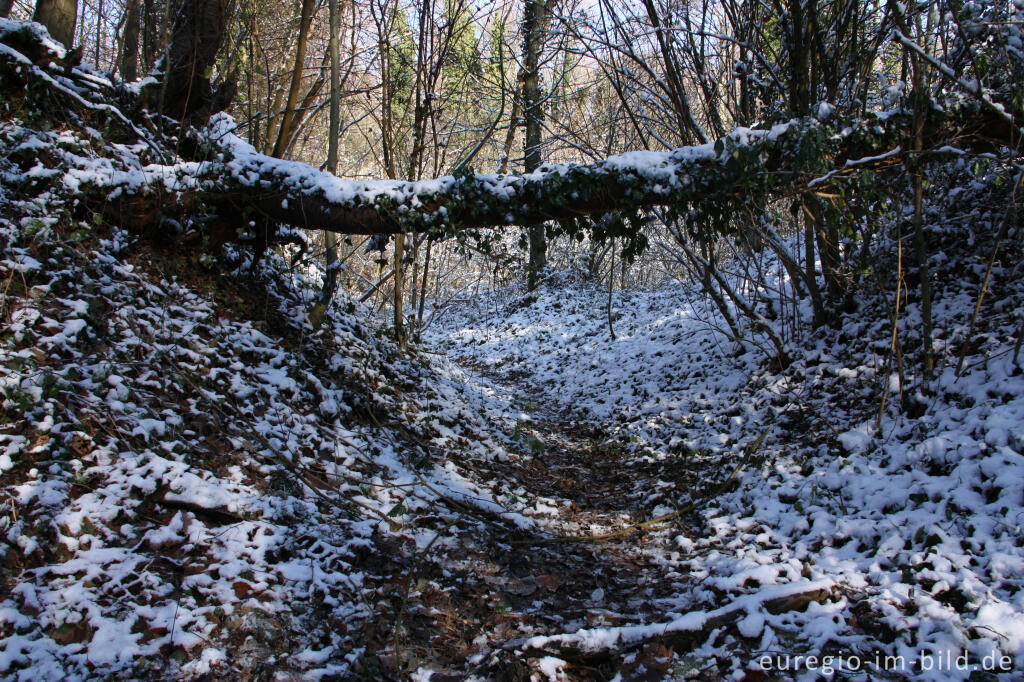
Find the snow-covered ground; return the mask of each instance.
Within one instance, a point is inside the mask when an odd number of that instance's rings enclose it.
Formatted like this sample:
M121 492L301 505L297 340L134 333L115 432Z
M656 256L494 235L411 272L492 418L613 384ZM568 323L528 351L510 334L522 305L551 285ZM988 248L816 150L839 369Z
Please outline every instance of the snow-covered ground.
M532 528L532 521L497 504L493 490L471 479L466 462L502 459L510 438L491 424L514 421L500 398L476 392L440 359L437 372L381 339L359 307L341 296L317 328L306 317L317 292L301 277L291 278L276 258L256 274L222 275L190 249L155 248L96 214L72 218L74 169L113 157L130 165L137 151L68 129L41 132L15 121L0 122L0 264L2 332L0 336L0 539L0 677L19 680L196 678L208 674L231 680L256 673L328 677L371 673L389 639L397 608L390 601L413 553L434 542L450 518L437 516L441 501L515 527ZM460 461L431 461L425 443ZM34 149L56 150L37 163ZM466 533L481 525L467 516ZM28 177L19 163L36 168Z
M6 573L0 609L0 675L29 681L126 674L142 677L240 671L281 664L310 676L345 673L362 652L352 634L377 617L366 597L388 571L378 565L375 530L393 531L398 541L428 542L436 532L407 527L442 494L486 510L501 511L483 490L451 468L411 468L396 435L374 421L394 422L389 413L404 412L420 437L442 443L458 437L467 456L488 457L499 448L480 433L465 437L480 421L441 380L423 381L422 372L349 316L307 340L310 329L281 318L295 302L273 299L269 320L231 318L225 301L243 296L235 287L204 296L132 251L127 234L117 232L92 248L35 240L40 249L14 247L5 254L6 277L25 278L27 297L8 291L9 320L0 357L4 415L0 446Z
M758 668L761 655L776 656L765 667L791 666L782 676L818 679L826 654L834 671L843 663L850 678L967 679L976 668L1016 679L1024 664L1024 505L1024 378L1015 349L1021 291L1008 270L996 269L996 303L959 380L950 339L963 338L977 291L976 280L946 279L937 300L938 369L929 395L907 395L908 411L897 415L898 374L892 373L888 408L876 432L891 327L869 314L850 316L842 330L823 329L798 342L795 362L782 372L772 372L759 350L738 348L721 333L697 290L679 285L655 291L615 292L612 308L616 338L609 337L605 291L563 282L542 289L536 300L502 291L474 307L451 311L427 340L497 380L516 386L545 410L572 420L593 420L635 454L619 466L625 479L645 461L677 475L644 479L648 517L658 517L693 499L704 526L646 543L663 563L666 579L690 578L659 626L643 625L641 632L699 628L701 615L782 584L828 584L833 598L802 613L771 614L754 606L736 630L721 628L695 651L697 667L715 656L735 671ZM732 470L745 449L768 432L734 490L704 499L701 495ZM577 632L571 639L577 646L599 648L641 636L634 628ZM817 661L795 665L792 656L818 655ZM914 303L907 314L911 324L918 313Z
M0 670L16 680L235 675L262 669L308 677L368 675L403 665L489 679L523 651L559 654L535 657L535 674L572 675L574 662L560 648L626 648L625 666L651 663L637 644L657 633L698 633L694 647L669 657L668 674L711 678L774 666L785 679L861 664L848 678L875 679L887 665L896 678L967 679L956 658L965 651L971 666L1009 665L1015 678L1024 632L1021 465L1024 382L1013 354L1020 287L998 271L994 305L957 380L952 340L963 337L975 289L970 279L946 288L938 303L939 375L914 417L896 414L896 385L880 433L874 432L889 326L865 314L793 342L794 363L774 371L759 348L727 341L696 289L680 285L613 295L614 342L608 333L604 291L558 280L530 300L508 292L450 313L431 331L419 358L402 356L344 299L318 330L304 317L315 291L271 268L263 277L207 275L198 262L178 276L173 255L152 250L118 228L46 222L61 209L59 193L11 203L4 226L7 330L2 347L5 422L2 429L6 590L0 602ZM691 503L693 511L605 544L536 545L553 537L599 534L675 512ZM767 608L782 596L824 590L828 598L803 610ZM742 616L705 633L705 624L737 612ZM737 486L720 486L742 461ZM25 131L6 130L7 139L26 144ZM436 641L450 642L456 653L440 654Z

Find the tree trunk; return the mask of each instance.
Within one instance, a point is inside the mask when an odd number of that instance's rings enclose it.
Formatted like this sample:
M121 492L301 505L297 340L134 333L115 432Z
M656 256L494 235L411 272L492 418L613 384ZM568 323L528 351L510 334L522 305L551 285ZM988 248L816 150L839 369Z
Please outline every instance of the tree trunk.
M340 22L338 0L329 0L329 10L330 96L327 171L333 175L337 173L338 153L338 139L340 128L340 61L339 38ZM333 233L326 233L324 237L325 249L325 273L320 303L325 307L329 306L335 292L337 283L337 239Z
M683 142L688 144L696 140L707 142L707 135L694 118L684 84L677 67L677 58L671 47L659 14L652 0L642 0L647 16L655 32L665 69L666 90L672 103L672 108L677 120L678 132Z
M0 18L6 18L8 17L13 6L13 0L0 0Z
M394 259L395 264L394 285L394 317L395 337L400 345L404 345L405 338L403 305L404 265L404 248L405 236L403 232L395 236Z
M160 40L161 9L157 0L142 0L141 49L144 75L148 73L153 66L161 51Z
M788 39L790 67L789 82L789 108L795 116L806 116L810 114L812 95L812 52L814 45L813 27L816 23L817 5L816 0L790 0L788 5L790 29ZM804 236L806 279L813 295L820 295L816 281L815 261L815 245L817 241L822 271L830 301L836 294L837 281L834 267L839 243L830 244L824 229L820 207L814 195L806 195L803 200ZM827 313L821 305L815 305L814 325L818 326L826 322Z
M94 60L94 64L99 68L100 66L101 54L103 50L103 28L104 4L103 0L98 0L98 6L96 18L96 24Z
M546 6L544 0L528 0L523 21L524 50L523 112L525 123L525 155L524 166L526 173L534 172L542 165L541 132L543 114L540 89L539 72L540 53L543 45L543 32ZM528 289L532 291L537 286L539 274L545 266L547 248L544 224L540 223L529 228Z
M434 67L427 62L433 27L431 16L433 7L432 2L423 2L420 11L415 69L414 100L412 128L412 142L406 174L408 180L416 180L421 176L427 130L433 104L433 90L437 79L433 77ZM405 277L405 232L396 236L395 257L394 319L396 340L403 346L406 340L404 313ZM415 241L410 254L413 265L410 282L411 297L409 303L415 325L417 282L418 273L417 262L419 241ZM444 47L438 59L444 60Z
M68 48L73 47L77 17L78 5L77 0L37 0L33 20L45 26L53 38Z
M408 257L412 264L412 270L410 274L408 290L409 290L410 330L410 335L415 335L416 331L416 322L417 300L419 289L418 285L419 277L419 251L418 244L414 243Z
M172 30L166 63L162 64L163 78L163 89L160 95L160 109L164 115L188 125L199 126L206 122L210 115L225 108L234 94L234 84L226 82L220 92L213 93L210 77L222 41L227 19L227 12L224 0L186 0L182 5Z
M793 121L782 133L754 132L743 134L751 164L733 164L703 146L648 153L639 169L621 156L584 165L567 164L525 175L466 175L422 182L343 180L301 163L273 159L229 138L209 139L207 151L223 153L223 160L204 155L204 163L194 168L176 165L141 168L143 184L115 177L82 185L83 201L95 201L97 210L138 210L168 200L151 189L172 182L180 187L173 202L204 202L221 210L260 215L292 226L351 234L394 234L412 229L438 237L466 228L535 225L543 222L652 206L684 207L710 201L729 201L752 194L777 196L806 190L809 174L819 175L820 165L807 170L801 157L782 152L799 144L809 131L800 121ZM907 113L862 121L851 136L831 135L822 151L832 168L841 169L847 161L857 159L859 169L889 169L907 153L892 149L910 125ZM963 117L929 117L923 138L925 149L957 136L958 147L990 150L995 133L1010 138L1014 131L988 112L964 112ZM652 180L646 173L650 167L659 167L659 176ZM831 186L824 180L814 187L823 192ZM884 152L873 161L864 158ZM820 137L816 124L809 129Z
M811 195L805 197L805 206L814 238L817 244L828 302L834 307L841 298L842 288L839 278L840 260L840 238L837 224L827 225L824 217L821 203L818 197Z
M422 288L419 301L419 306L417 314L417 329L421 331L423 327L423 317L425 300L428 290L428 281L433 239L428 239L426 249L422 280Z
M800 216L803 222L803 233L805 268L804 276L812 301L814 314L813 325L817 327L825 323L825 314L816 277L815 258L815 249L814 245L815 237L814 220L802 204Z
M928 264L928 251L923 228L923 171L921 165L921 152L924 148L925 129L930 105L930 95L925 83L924 65L921 64L918 52L904 44L904 71L909 67L912 83L910 102L913 113L909 145L911 152L905 159L905 165L911 180L914 203L912 221L921 300L921 325L922 343L920 353L923 381L926 388L932 377L934 368L931 276ZM897 28L901 33L911 39L923 33L916 13L907 19L901 11L892 11ZM890 0L890 6L896 5Z
M922 342L920 353L923 382L926 388L931 381L934 369L931 275L928 263L928 249L923 226L923 173L920 162L920 153L923 149L923 133L927 109L929 105L928 94L925 88L922 67L916 53L911 53L911 60L914 83L912 95L914 102L913 149L917 154L908 157L913 182L914 204L912 223L915 240L915 250L919 280L921 302Z
M302 71L304 66L309 33L316 4L315 0L302 0L298 33L296 37L296 50L288 95L275 144L270 155L281 158L284 154L293 131L293 120L298 101L302 78Z
M518 656L524 659L528 657L556 656L574 663L579 662L589 667L606 660L611 652L623 652L638 648L644 641L660 641L680 652L690 651L697 643L703 642L717 629L725 627L749 614L763 610L773 614L804 610L812 603L824 603L832 596L833 586L825 581L818 581L762 588L762 592L743 596L730 603L711 611L700 613L701 618L683 617L677 621L654 626L630 626L609 628L598 638L586 639L575 633L515 640L506 644L504 648L519 650ZM637 679L661 679L652 676Z
M138 67L140 20L140 0L129 0L125 10L125 18L122 48L120 58L120 73L123 81L135 81L138 77Z
M810 59L811 51L809 43L810 36L808 15L813 11L814 3L806 0L789 0L789 10L790 32L789 37L790 66L789 89L789 103L792 114L802 116L809 112L811 103L810 80Z
M921 363L923 380L926 385L930 383L934 369L934 357L932 341L933 332L932 309L932 296L930 278L930 270L928 266L928 250L923 228L922 203L923 196L922 175L920 168L916 168L913 172L914 206L913 221L913 227L915 238L915 248L920 286L922 329Z

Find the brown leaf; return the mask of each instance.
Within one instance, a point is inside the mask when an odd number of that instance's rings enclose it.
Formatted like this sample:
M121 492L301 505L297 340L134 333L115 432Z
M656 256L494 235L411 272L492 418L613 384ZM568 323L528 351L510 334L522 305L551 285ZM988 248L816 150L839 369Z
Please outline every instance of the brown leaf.
M537 582L552 592L557 591L563 581L557 575L549 574L537 578Z
M72 437L71 444L71 448L78 457L85 457L91 453L93 449L93 441L87 434L81 433L77 433Z
M656 682L664 679L668 674L673 658L673 650L657 642L650 642L639 652L633 661L620 667L619 673L623 682Z
M82 643L91 639L93 633L92 628L86 621L82 620L76 623L65 623L52 629L50 635L53 640L61 645L67 645L75 643Z
M535 582L531 581L516 581L511 583L506 587L505 592L519 596L528 596L537 591L537 586Z

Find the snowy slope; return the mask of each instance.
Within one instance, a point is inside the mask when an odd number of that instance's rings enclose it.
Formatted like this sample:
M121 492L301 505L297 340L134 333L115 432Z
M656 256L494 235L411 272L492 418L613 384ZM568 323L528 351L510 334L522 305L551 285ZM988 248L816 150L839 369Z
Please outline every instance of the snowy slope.
M15 120L1 123L0 272L4 326L0 341L0 488L3 492L0 516L0 677L25 680L214 677L234 679L261 671L314 678L377 670L376 651L388 645L394 605L377 603L382 588L404 579L408 557L438 536L440 499L529 528L532 522L495 502L495 492L472 478L469 463L505 457L508 438L489 423L507 421L501 399L476 392L440 361L440 371L402 355L371 328L358 306L341 297L317 329L306 318L316 292L310 282L289 275L277 258L252 275L244 262L236 274L221 275L191 248L154 247L97 216L77 217L69 188L75 168L114 156L129 163L135 151L67 128L42 132ZM44 155L26 176L23 149L75 149L73 167L59 154ZM450 454L452 461L430 459L435 450Z

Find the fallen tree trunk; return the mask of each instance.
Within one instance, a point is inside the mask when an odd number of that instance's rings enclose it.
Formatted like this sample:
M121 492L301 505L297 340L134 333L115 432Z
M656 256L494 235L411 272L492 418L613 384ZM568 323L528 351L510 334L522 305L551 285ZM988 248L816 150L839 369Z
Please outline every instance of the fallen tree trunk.
M451 234L463 229L561 222L571 231L577 218L662 205L678 211L702 202L737 201L748 195L828 191L856 171L894 167L903 154L902 140L909 114L891 113L883 119L871 116L836 133L833 124L810 118L798 119L763 130L739 129L715 143L660 152L632 152L593 163L548 165L530 174L465 174L418 182L342 179L301 163L262 155L230 132L228 117L216 118L199 141L211 160L187 168L153 167L146 170L154 182L178 174L183 182L165 186L168 190L200 191L204 202L230 206L240 212L254 210L275 221L298 227L347 234L389 234L412 230ZM955 139L992 148L987 134L1004 132L999 121L975 111L971 116L935 118L931 130L932 141ZM133 189L111 187L123 201L135 195ZM626 225L620 237L633 238L632 230ZM948 149L936 153L957 153Z
M911 113L897 111L850 121L804 117L763 129L738 129L713 143L661 152L636 151L589 164L552 164L527 175L466 173L419 182L345 180L304 164L264 155L233 134L233 121L221 114L200 130L191 129L180 149L188 150L189 159L134 168L88 166L68 170L85 202L103 211L138 216L143 229L146 215L159 222L168 207L206 206L227 217L237 228L258 217L293 226L349 234L386 234L414 230L444 237L464 229L560 221L568 232L583 230L586 216L664 206L678 217L692 207L742 201L745 196L787 193L827 192L862 169L896 167L904 157ZM140 128L129 120L131 90L116 88L67 62L37 25L5 21L0 34L0 71L5 77L5 88L20 88L52 101L55 92L71 95L80 105L121 118L131 133ZM992 148L993 141L1010 139L1016 127L980 106L945 113L933 107L927 122L926 143ZM644 238L634 222L604 221L618 231L607 234L643 248ZM112 99L121 101L121 110L111 104Z
M273 220L299 227L349 234L386 234L411 230L453 234L456 230L561 221L571 231L576 218L662 205L678 211L703 202L739 200L748 195L829 191L860 170L893 168L905 154L902 143L909 130L910 113L891 112L852 123L802 118L761 130L738 129L716 142L662 152L636 151L588 164L551 164L527 175L467 173L418 182L352 180L339 178L301 163L276 159L259 153L230 132L228 117L215 119L203 137L214 142L208 150L214 160L203 164L197 177L209 199L244 209L251 206ZM1005 122L981 109L947 114L933 111L928 134L933 147L954 140L965 148L991 151L994 139L1009 139L1013 131ZM932 154L959 153L948 147ZM627 225L619 236L633 237Z

